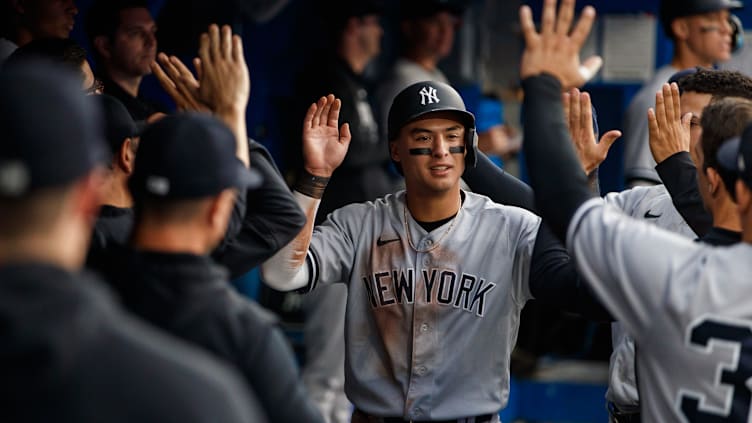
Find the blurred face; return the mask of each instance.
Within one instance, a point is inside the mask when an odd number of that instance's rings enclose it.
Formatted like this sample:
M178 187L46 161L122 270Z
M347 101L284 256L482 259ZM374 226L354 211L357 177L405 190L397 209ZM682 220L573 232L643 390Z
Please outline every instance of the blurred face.
M413 35L412 40L417 49L424 55L429 55L441 60L450 54L453 44L456 30L460 22L459 18L449 12L443 11L432 16L419 19L414 22L411 31Z
M123 9L120 13L120 24L112 40L111 59L115 67L132 76L141 76L151 73L150 64L155 60L157 48L156 35L157 27L148 9L144 8Z
M24 22L25 26L31 31L35 38L51 37L68 38L74 26L74 18L78 11L76 6L74 0L28 0L20 3L23 10Z
M710 103L712 96L713 95L709 94L686 91L681 96L681 114L692 113L690 128L690 155L696 167L698 188L703 199L705 205L710 204L709 199L708 180L702 165L704 158L700 142L702 134L702 128L700 124L703 109Z
M704 61L715 63L715 62L728 60L731 56L731 42L732 28L729 22L729 13L727 9L703 14L690 16L683 18L687 27L687 35L685 40L690 50Z
M383 29L381 25L379 15L366 15L359 19L360 22L358 38L361 48L371 57L377 56L381 50L381 41L383 34Z
M392 158L400 163L405 177L406 188L428 194L439 194L459 189L459 182L465 167L465 153L457 150L465 145L464 139L465 127L451 112L439 112L429 114L424 118L412 122L406 125L401 129L399 138L391 143Z
M702 162L697 160L695 151L699 149L699 141L702 133L702 129L700 125L702 111L710 102L712 95L710 94L686 91L680 96L681 104L681 115L683 116L688 113L692 114L690 129L690 154L697 168L701 168Z

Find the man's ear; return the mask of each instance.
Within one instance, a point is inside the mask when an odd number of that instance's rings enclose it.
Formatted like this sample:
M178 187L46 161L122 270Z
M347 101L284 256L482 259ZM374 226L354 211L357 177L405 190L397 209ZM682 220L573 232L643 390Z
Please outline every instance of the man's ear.
M397 142L393 141L389 141L390 154L391 158L396 162L400 162L399 155L397 147Z
M225 189L217 195L212 198L207 217L210 225L223 233L226 229L235 201L235 191L232 189Z
M135 161L135 150L134 145L135 141L130 137L125 139L121 145L120 150L118 156L118 164L121 169L128 175L132 174Z
M100 35L95 37L93 41L94 47L99 55L100 55L104 58L109 60L112 56L110 43L108 37Z
M709 193L714 196L718 195L724 187L722 179L719 174L715 169L711 167L707 167L704 171L709 184Z
M676 18L671 23L671 29L675 36L679 40L685 40L689 35L689 25L686 18Z

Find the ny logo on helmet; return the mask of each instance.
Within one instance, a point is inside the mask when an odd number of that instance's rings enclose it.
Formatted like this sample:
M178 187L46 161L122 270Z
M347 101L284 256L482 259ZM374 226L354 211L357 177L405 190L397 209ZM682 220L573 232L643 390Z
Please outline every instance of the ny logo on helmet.
M422 88L419 92L421 96L421 105L431 104L441 102L437 95L437 91L435 88L428 86Z

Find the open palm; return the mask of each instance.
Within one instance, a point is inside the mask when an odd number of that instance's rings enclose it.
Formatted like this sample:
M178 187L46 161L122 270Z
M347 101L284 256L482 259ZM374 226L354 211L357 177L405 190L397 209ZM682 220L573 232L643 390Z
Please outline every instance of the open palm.
M303 154L306 171L313 175L321 177L330 177L333 172L343 161L347 152L351 138L349 123L344 123L340 128L338 124L339 114L341 107L341 101L331 94L325 97L320 98L318 102L311 105L306 114L303 127Z

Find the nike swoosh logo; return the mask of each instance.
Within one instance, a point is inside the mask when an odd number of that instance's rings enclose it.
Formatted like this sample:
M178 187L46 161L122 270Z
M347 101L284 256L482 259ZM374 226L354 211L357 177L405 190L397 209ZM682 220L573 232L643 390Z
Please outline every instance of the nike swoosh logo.
M645 212L644 217L644 218L649 219L654 218L658 218L662 216L661 214L656 215L652 214L651 214L650 210L649 210Z
M383 240L379 237L376 243L379 247L392 242L400 241L400 238L391 239Z

